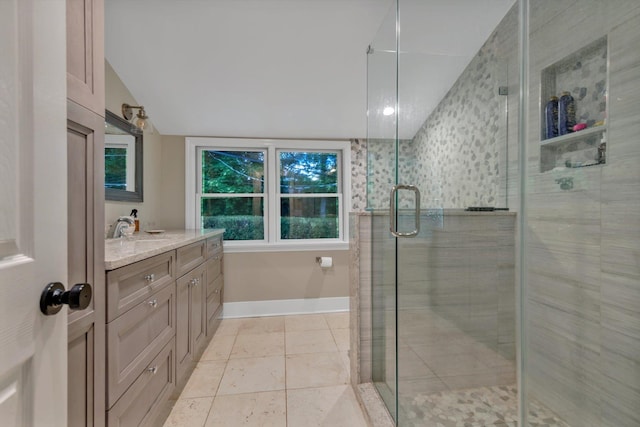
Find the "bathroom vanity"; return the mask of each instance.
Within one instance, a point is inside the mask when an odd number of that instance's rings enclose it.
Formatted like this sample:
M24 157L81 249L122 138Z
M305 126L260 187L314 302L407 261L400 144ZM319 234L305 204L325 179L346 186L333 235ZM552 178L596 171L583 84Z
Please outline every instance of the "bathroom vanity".
M106 388L107 426L162 425L171 408L170 399L176 397L184 386L204 349L217 328L222 308L223 286L223 261L222 238L224 230L181 230L153 234L140 233L129 238L107 240L105 246L106 292L107 297L106 320Z

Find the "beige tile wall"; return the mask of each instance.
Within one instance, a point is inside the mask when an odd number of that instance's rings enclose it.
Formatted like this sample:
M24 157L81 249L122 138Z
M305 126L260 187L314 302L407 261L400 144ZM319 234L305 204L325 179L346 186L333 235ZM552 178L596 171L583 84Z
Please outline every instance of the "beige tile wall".
M527 362L525 366L528 397L540 401L573 426L606 426L627 427L640 425L640 324L638 314L640 310L640 216L637 211L640 206L640 143L640 50L640 3L632 0L595 1L585 0L533 1L531 10L528 163L527 177L528 191L529 238L526 249L527 268L526 311ZM609 64L607 162L605 166L540 173L539 160L540 98L540 70L606 34L609 44ZM564 177L572 179L574 186L572 190L561 190L555 180Z
M402 370L410 379L420 377L420 373L412 368L424 365L421 361L412 362L408 359L418 347L441 345L446 348L449 344L438 341L449 336L452 341L463 336L466 349L480 348L510 362L509 381L515 382L515 249L515 214L494 213L488 214L466 214L460 211L446 211L440 227L423 217L424 228L419 237L412 239L398 239L398 296L401 346L405 347L401 353ZM353 226L358 230L351 238L352 265L360 268L352 274L351 297L352 353L352 381L366 382L383 378L392 386L395 369L395 244L388 231L388 215L376 213L351 216ZM504 366L483 366L478 372L458 375L454 372L443 371L452 387L459 388L496 384L498 371L503 371ZM448 326L436 331L428 319L439 319ZM383 307L374 317L371 306Z

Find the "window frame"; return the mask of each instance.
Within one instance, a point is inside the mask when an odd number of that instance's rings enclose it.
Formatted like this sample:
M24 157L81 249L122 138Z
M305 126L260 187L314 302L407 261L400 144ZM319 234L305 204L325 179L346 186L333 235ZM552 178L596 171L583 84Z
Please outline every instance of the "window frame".
M343 180L344 171L343 170L343 155L341 150L323 148L319 149L302 148L286 149L278 146L275 151L275 161L277 184L275 200L276 206L277 218L281 220L281 202L283 198L310 198L333 197L338 199L339 214L338 223L338 239L282 239L281 232L281 221L278 220L276 226L276 242L280 244L285 242L290 243L317 242L334 241L332 240L344 241L344 226L341 212L343 205L343 191L337 191L334 193L282 193L280 183L280 152L290 152L305 153L309 152L318 153L337 153L336 169L337 175L337 189L343 189L344 185Z
M263 200L263 234L264 238L261 240L252 240L246 242L265 243L268 241L268 233L267 215L269 208L269 200L267 196L268 192L265 187L262 193L203 193L199 192L203 189L202 175L200 172L202 169L202 153L205 151L229 151L244 152L249 151L262 152L264 160L263 167L263 173L265 181L267 180L269 167L268 156L268 151L262 148L260 149L237 147L215 147L215 148L203 146L196 147L196 210L196 220L194 228L202 225L201 208L202 198L246 198L261 197Z
M198 192L202 190L200 174L203 150L230 151L265 151L265 184L263 193L252 193L251 197L263 194L264 210L265 240L225 241L225 252L293 251L306 250L344 250L348 248L351 177L351 148L349 140L292 140L186 137L185 142L185 225L187 229L201 228L200 206L203 195ZM340 191L336 193L326 193L330 197L338 197L339 237L334 239L280 239L280 198L288 195L280 193L279 151L292 152L338 152L338 184ZM325 197L325 193L310 193L301 197ZM289 196L301 196L297 194Z
M136 140L129 135L109 134L105 134L105 140L104 144L105 154L106 156L106 149L111 148L124 148L126 151L126 188L121 191L134 192L136 184L135 179L135 171L136 167L135 160L136 153L135 148Z

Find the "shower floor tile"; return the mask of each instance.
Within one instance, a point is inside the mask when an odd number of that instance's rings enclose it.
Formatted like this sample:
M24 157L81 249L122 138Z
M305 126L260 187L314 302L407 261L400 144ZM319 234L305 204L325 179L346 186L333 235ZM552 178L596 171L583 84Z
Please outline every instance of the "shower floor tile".
M517 423L517 388L513 386L504 386L485 387L456 391L447 391L425 394L416 394L412 399L400 398L400 425L412 427L483 427L487 426L500 427L515 427ZM542 406L532 402L530 408L528 419L528 426L553 427L570 427Z

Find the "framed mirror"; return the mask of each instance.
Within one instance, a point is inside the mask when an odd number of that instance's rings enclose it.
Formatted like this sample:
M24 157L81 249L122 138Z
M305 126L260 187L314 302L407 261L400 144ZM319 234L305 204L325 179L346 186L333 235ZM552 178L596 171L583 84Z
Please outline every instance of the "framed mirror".
M143 135L142 131L129 122L106 109L105 117L105 200L117 201L143 202Z

